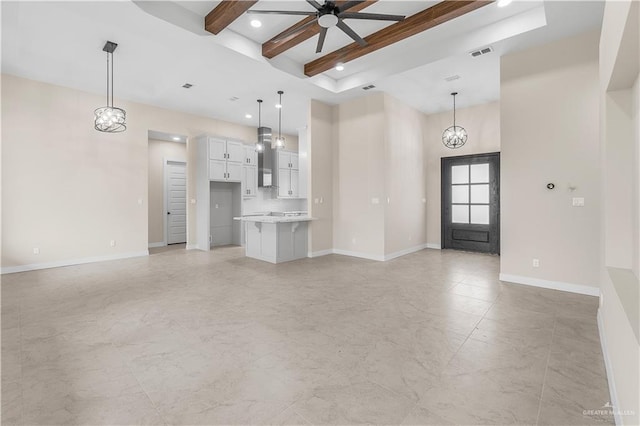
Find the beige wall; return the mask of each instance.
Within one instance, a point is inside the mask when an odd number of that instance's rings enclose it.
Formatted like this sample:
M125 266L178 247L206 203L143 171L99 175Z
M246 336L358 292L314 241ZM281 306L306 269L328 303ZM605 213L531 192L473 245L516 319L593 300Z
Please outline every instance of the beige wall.
M427 194L426 213L427 227L426 231L427 243L432 247L441 247L441 158L445 157L495 152L500 151L500 105L497 101L490 103L456 110L456 124L463 126L468 131L468 142L460 148L453 150L444 146L442 142L442 132L448 127L452 125L452 111L424 116L423 124L426 172Z
M600 236L597 230L600 224L598 93L598 33L589 33L503 57L501 61L501 251L501 273L518 276L594 287L598 286L598 273ZM572 197L585 197L585 207L572 207ZM532 268L532 258L540 259L540 268ZM557 188L549 191L545 185L551 181ZM570 190L569 186L576 186L575 192Z
M308 124L308 140L310 165L309 169L308 192L308 210L311 216L318 219L310 223L310 231L309 252L316 253L333 249L333 219L334 153L336 142L334 138L334 120L333 113L334 107L312 99L310 106Z
M334 195L336 206L334 218L334 249L375 256L384 256L385 163L385 126L384 93L378 93L346 102L338 106L338 139L336 172L339 177L337 183L337 191ZM379 204L373 204L371 199L378 199Z
M426 196L426 179L424 157L424 147L422 123L424 115L420 112L406 105L389 95L385 95L384 99L385 121L385 151L386 161L385 176L385 192L388 199L382 200L385 204L385 227L384 254L388 255L426 244L426 203L422 201Z
M6 75L2 79L2 247L2 267L36 264L52 265L59 262L143 253L148 249L148 129L192 137L205 133L254 142L256 135L256 128L135 103L115 101L127 111L128 130L119 134L104 134L93 130L92 111L104 102L103 96ZM188 241L195 241L195 209L188 207ZM188 167L188 198L195 198L195 169ZM195 166L196 148L188 144L188 163ZM297 146L297 136L286 135L290 147ZM34 246L40 249L40 255L33 255ZM116 247L110 247L110 240L116 240Z
M186 161L187 157L187 145L182 143L149 139L148 144L148 236L149 244L165 242L164 213L164 169L165 159L180 161Z

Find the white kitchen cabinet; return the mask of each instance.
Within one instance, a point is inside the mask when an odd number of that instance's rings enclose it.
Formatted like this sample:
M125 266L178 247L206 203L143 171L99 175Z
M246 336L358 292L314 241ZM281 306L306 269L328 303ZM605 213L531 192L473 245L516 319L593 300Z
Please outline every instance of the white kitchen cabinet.
M220 160L240 163L244 162L244 158L245 154L244 149L244 145L240 142L232 141L216 138L208 137L209 151L209 159L214 160Z
M209 160L209 180L222 181L226 180L226 160Z
M297 198L299 195L299 183L299 173L298 166L299 168L298 154L293 152L283 151L278 151L278 198Z
M296 198L299 196L299 170L296 170L292 169L291 172L290 183L291 197Z
M257 168L258 162L258 154L255 149L255 145L245 145L244 148L244 160L243 164L246 166L256 166Z
M298 154L293 152L287 151L278 151L278 169L299 169Z
M227 141L223 139L213 138L208 138L209 152L209 159L214 160L222 160L222 161L226 160L227 145Z
M234 163L223 160L209 160L209 180L214 181L240 182L242 178L242 167L241 163Z
M202 135L195 139L197 148L196 171L196 199L191 201L192 205L195 201L196 215L196 237L195 246L202 250L209 250L212 245L233 243L240 244L240 226L232 223L232 217L240 214L244 173L243 166L245 159L245 145L241 142L230 140L223 137L217 137ZM231 201L231 205L221 200L227 196ZM225 217L225 224L218 220L221 216ZM225 214L220 216L225 208Z
M242 194L244 198L255 197L257 194L257 173L258 171L257 166L250 166L246 165L242 167L242 172L243 176L242 181Z
M237 163L243 163L245 159L245 146L243 143L234 141L227 141L226 143L227 161Z

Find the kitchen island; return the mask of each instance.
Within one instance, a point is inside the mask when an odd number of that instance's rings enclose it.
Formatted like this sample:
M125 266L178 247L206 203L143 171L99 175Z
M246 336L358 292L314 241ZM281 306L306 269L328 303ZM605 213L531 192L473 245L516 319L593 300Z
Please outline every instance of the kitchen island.
M245 226L245 256L276 264L307 257L308 245L308 238L307 233L309 221L314 220L311 216L297 216L253 215L251 216L235 217L234 220L241 220Z

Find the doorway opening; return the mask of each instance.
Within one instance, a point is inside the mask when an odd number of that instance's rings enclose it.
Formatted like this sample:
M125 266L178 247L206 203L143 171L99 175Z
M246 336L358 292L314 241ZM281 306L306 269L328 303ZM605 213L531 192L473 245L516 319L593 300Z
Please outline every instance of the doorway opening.
M173 134L149 130L148 135L148 247L156 252L158 248L174 249L185 248L187 240L187 137L179 134Z
M442 248L496 254L500 254L500 152L492 153L441 158L441 195L442 199L441 216Z

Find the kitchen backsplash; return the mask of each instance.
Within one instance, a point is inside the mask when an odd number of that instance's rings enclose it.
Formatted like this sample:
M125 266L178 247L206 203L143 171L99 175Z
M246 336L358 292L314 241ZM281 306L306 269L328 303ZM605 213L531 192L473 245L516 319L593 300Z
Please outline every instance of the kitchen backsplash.
M275 194L277 190L274 188L259 188L257 192L257 196L254 198L243 199L242 206L242 214L248 214L256 212L277 211L307 211L308 209L306 199L278 199Z

